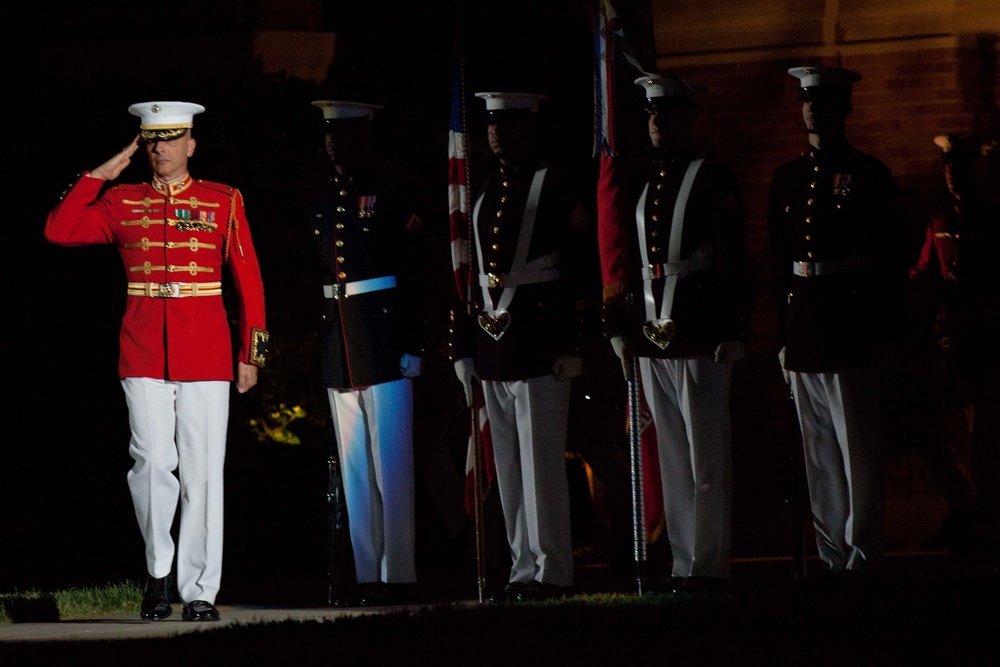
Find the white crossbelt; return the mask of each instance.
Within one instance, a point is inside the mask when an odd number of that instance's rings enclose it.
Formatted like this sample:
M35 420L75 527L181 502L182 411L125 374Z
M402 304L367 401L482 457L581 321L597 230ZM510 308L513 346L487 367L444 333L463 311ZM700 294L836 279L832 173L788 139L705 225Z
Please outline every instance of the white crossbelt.
M209 296L218 296L222 294L222 282L174 282L170 283L142 282L128 282L127 287L127 294L131 296L141 296L159 298L175 298Z
M540 260L534 260L529 264L526 260L535 223L537 209L547 168L543 168L536 171L533 177L521 222L521 229L511 265L510 273L503 276L508 282L490 285L489 274L480 274L480 282L484 305L484 312L491 316L507 311L513 298L517 285L528 283L523 279L512 281L526 273L532 273L544 267L534 265ZM473 230L478 262L481 270L483 266L483 256L478 229L479 212L484 196L481 194L474 207L473 216ZM499 300L495 306L488 290L490 286L503 287ZM553 268L557 273L559 268Z
M381 277L345 283L341 284L323 285L324 294L325 298L339 299L342 296L347 297L396 287L396 275L390 275Z
M681 239L687 202L697 173L705 159L700 158L693 161L688 165L675 202L667 251L668 263L660 265L650 265L645 237L645 204L649 183L645 185L636 208L639 244L642 264L645 310L647 320L652 321L658 319L651 282L654 278L654 272L662 271L665 278L659 313L659 319L669 318L671 314L675 290L679 278L688 271L701 269L704 253L694 261L695 257L682 261L692 261L691 267L683 266L680 257ZM710 247L706 252L710 255ZM698 252L702 253L701 247Z

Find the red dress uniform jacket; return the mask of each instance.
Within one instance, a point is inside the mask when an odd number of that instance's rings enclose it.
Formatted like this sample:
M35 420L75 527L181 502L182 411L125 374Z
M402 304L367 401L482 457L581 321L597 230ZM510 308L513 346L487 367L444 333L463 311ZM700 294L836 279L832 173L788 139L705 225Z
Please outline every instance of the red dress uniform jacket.
M263 286L257 259L246 220L241 192L233 187L186 177L172 184L152 183L114 185L101 194L105 181L84 174L49 214L44 232L46 239L58 245L75 246L106 243L116 245L121 255L129 287L120 333L119 377L144 377L177 381L234 380L232 338L221 292L223 265L229 268L241 304L239 318L240 361L262 367L267 339ZM202 294L192 297L191 292L200 288ZM173 298L161 294L180 294Z

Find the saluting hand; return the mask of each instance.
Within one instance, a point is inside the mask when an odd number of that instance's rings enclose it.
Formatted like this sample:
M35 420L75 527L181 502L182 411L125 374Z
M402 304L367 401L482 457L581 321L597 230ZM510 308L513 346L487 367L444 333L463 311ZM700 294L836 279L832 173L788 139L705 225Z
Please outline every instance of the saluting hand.
M113 157L92 171L88 174L92 177L110 181L115 180L130 163L131 158L138 149L139 145L139 135L135 135L137 136L125 147Z

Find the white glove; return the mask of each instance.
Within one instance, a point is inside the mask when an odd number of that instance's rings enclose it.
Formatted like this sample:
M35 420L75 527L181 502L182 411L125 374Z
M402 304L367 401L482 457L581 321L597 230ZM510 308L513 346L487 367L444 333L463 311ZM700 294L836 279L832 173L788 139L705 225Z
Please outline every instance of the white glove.
M781 368L784 380L788 386L790 384L790 377L788 371L785 370L785 347L783 346L778 353L778 358Z
M418 377L422 372L423 361L422 357L411 355L405 352L400 359L400 371L403 377L410 378Z
M474 363L472 358L465 357L454 360L454 364L455 372L463 387L465 392L467 406L471 407L473 403L473 384L475 377L475 372Z
M552 367L553 373L558 381L567 381L579 376L582 374L583 362L582 358L570 355L560 355L554 362Z
M627 347L624 338L621 336L614 336L609 339L616 356L620 359L624 376L627 382L629 376L630 362L627 352Z
M725 340L717 346L714 355L714 359L715 363L726 364L731 364L741 359L745 356L745 345L743 342L734 340Z

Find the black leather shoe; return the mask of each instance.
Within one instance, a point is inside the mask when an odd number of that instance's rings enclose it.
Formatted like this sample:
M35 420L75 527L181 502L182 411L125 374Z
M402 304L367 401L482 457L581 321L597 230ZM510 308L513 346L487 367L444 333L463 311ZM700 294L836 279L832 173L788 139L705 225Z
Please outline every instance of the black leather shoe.
M519 594L528 584L518 582L509 582L499 591L495 591L488 596L488 602L516 602Z
M523 586L517 594L516 601L520 602L541 601L554 600L564 598L572 595L571 588L552 584L538 582L534 582Z
M170 616L173 612L170 602L172 595L172 575L169 574L162 578L148 577L143 592L143 599L141 604L140 615L143 620L161 620Z
M369 607L386 605L391 603L388 589L385 584L379 582L360 584L360 597L359 602L360 606Z
M182 606L182 617L184 621L197 621L202 622L220 621L220 616L218 611L214 604L203 600L196 600Z
M685 577L671 577L674 593L726 592L729 588L729 581L727 578L699 576L698 575Z

